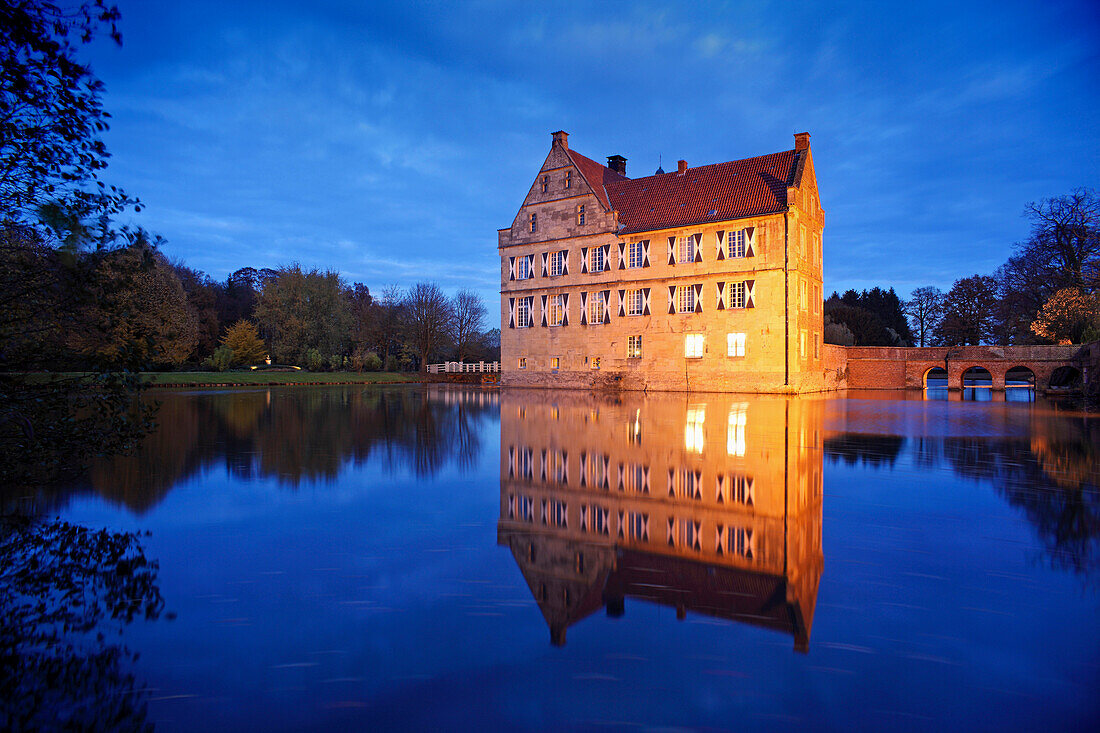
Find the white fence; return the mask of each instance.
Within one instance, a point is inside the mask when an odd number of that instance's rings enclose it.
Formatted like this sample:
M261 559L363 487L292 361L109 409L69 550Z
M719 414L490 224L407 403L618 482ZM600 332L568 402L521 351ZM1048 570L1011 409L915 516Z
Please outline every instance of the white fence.
M500 361L488 362L481 361L476 363L450 362L431 364L427 365L427 373L500 373Z

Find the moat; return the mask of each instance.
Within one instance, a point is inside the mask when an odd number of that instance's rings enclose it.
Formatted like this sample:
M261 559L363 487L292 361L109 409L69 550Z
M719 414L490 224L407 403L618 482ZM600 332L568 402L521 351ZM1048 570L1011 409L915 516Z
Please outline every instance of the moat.
M799 398L698 394L596 396L573 392L403 386L395 387L313 387L157 392L160 426L137 455L98 462L83 479L35 499L37 514L98 530L139 531L144 556L155 563L163 611L156 619L109 623L96 653L125 648L117 681L72 708L128 697L131 722L150 722L161 730L493 729L606 730L657 727L769 730L1085 730L1100 721L1100 416L1043 400L1027 389L845 394ZM32 698L7 699L4 706L33 706ZM42 699L80 696L64 689Z

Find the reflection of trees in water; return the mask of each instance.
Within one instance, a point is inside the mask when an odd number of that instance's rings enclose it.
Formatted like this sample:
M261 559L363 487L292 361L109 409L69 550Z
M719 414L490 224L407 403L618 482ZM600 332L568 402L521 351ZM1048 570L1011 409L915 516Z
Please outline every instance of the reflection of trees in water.
M275 477L284 485L297 486L301 481L334 480L349 460L358 465L374 458L390 471L409 468L421 477L432 476L450 460L463 469L470 467L482 452L477 422L494 402L459 398L445 401L423 390L298 389L189 395L160 395L159 427L134 454L97 461L88 476L93 490L140 513L156 505L174 485L205 469L223 465L231 474L244 478Z
M825 439L823 445L825 456L834 463L842 461L848 465L864 464L875 467L893 467L906 441L905 437L893 435L875 435L851 433L846 433L842 435Z
M43 523L28 518L11 516L0 519L0 730L146 730L145 695L133 675L122 668L137 656L109 638L112 625L118 633L135 618L157 619L164 605L157 583L157 564L146 559L136 534L94 531L57 520Z

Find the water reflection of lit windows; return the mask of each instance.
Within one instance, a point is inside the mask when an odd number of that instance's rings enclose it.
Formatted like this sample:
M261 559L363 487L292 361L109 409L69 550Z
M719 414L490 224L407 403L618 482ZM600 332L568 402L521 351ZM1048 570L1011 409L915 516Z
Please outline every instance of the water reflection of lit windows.
M629 444L640 444L642 432L640 420L640 409L635 411L635 415L632 421L627 426L627 435Z
M697 499L702 499L702 475L701 471L688 468L675 469L671 468L668 471L668 493L670 497Z
M568 477L566 456L566 452L562 450L551 450L545 454L544 460L545 462L544 480L563 485L568 485Z
M596 504L581 505L581 531L605 535L609 535L609 509Z
M718 474L716 481L716 499L718 503L735 503L750 506L754 505L754 478L735 474L730 475Z
M701 523L688 518L677 519L670 517L667 522L667 545L701 551Z
M728 527L726 533L728 542L727 547L729 554L746 558L747 559L753 559L755 553L754 540L754 534L752 529L743 527Z
M747 421L747 403L739 403L731 407L728 418L727 439L727 453L733 456L744 457L746 450L745 430Z
M516 498L516 517L521 520L526 522L533 523L533 511L534 501L530 496L518 495Z
M548 500L544 499L541 504L542 512L542 523L545 525L568 528L567 504L562 500L552 499Z
M649 542L649 514L640 512L630 512L627 516L624 524L624 512L619 512L620 532L620 537L623 537L623 528L625 527L629 535L629 539L641 542Z
M605 455L582 453L580 457L582 486L609 489L609 471L610 457Z
M705 445L705 406L693 406L688 408L686 417L685 430L685 446L687 450L698 453L702 453Z
M650 490L650 486L649 467L641 464L633 464L623 468L623 482L621 482L621 488L637 494L648 494Z

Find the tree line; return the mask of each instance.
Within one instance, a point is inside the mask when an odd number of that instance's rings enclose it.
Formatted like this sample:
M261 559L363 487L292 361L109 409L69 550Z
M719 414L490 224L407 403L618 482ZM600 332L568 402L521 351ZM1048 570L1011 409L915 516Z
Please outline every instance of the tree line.
M877 288L859 293L851 289L841 297L834 293L825 303L825 342L844 345L952 346L986 344L1013 345L1040 344L1075 344L1100 339L1100 197L1094 189L1079 188L1068 194L1026 204L1024 213L1032 225L1028 239L1016 245L1009 259L991 274L976 274L956 280L947 293L931 285L915 289L904 302L893 292Z

